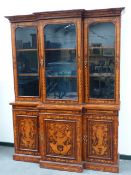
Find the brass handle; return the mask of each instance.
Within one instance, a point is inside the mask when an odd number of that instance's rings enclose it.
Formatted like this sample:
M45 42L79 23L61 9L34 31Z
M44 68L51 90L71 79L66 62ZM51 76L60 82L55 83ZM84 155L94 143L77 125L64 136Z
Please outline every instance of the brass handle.
M40 66L45 66L45 59L41 59L40 62Z
M84 63L84 67L86 68L88 64L88 60L85 60Z

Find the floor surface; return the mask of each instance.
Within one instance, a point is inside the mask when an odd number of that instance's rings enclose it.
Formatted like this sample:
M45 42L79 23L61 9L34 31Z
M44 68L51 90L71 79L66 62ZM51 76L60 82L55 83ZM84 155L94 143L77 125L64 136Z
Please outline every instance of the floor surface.
M18 161L14 161L12 158L13 153L15 148L9 147L0 146L0 175L131 175L131 160L120 160L120 173L110 173L95 171L88 170L84 170L83 173L78 173L62 171L46 169L42 168L39 167L39 164L33 163L22 162Z

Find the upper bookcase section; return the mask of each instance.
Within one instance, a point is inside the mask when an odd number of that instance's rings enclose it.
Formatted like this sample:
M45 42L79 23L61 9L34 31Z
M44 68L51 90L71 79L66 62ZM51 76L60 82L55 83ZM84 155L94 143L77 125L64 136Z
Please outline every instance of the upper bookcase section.
M54 11L42 12L38 12L26 15L9 16L6 16L6 17L11 23L24 22L35 21L43 19L50 19L67 18L88 18L105 17L120 16L122 11L123 9L124 11L124 7L120 7L122 8L112 8L106 9L86 10L82 9L72 10Z

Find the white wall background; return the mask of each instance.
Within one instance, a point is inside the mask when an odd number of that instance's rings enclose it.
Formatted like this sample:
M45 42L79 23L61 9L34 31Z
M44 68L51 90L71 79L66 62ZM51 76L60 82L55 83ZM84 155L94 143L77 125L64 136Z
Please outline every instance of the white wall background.
M11 106L8 104L14 100L14 94L13 77L12 62L11 39L10 25L7 19L4 18L4 16L14 15L27 14L34 12L45 11L69 9L97 9L119 7L126 7L125 11L122 17L121 38L121 86L120 84L121 90L121 103L119 133L119 153L122 154L131 155L131 60L130 53L131 47L130 43L131 37L131 0L65 0L29 0L31 1L23 0L13 0L9 1L7 0L3 0L0 6L0 142L14 142L13 137L13 130L12 115Z

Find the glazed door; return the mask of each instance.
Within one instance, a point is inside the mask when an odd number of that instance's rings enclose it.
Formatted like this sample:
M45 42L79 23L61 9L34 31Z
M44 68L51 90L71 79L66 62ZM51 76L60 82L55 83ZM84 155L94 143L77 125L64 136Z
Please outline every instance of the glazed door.
M79 96L82 89L81 89L79 85L82 80L80 72L80 69L82 65L82 62L78 67L78 62L80 63L81 55L80 47L81 33L81 22L78 20L73 19L69 20L70 19L66 20L55 20L51 21L51 20L47 21L42 24L41 25L41 29L43 33L42 40L42 50L43 50L41 62L43 62L43 72L44 80L43 93L44 101L48 101L52 102L56 101L62 103L74 102L75 103L82 100L82 96Z
M13 53L14 67L14 75L15 87L15 91L16 99L19 100L36 100L38 99L40 95L39 90L39 65L38 46L37 27L35 23L27 23L23 24L13 24L12 27Z
M85 21L84 32L85 35L84 40L84 56L85 76L86 98L86 102L100 103L104 103L104 102L113 104L114 102L119 103L118 98L119 100L119 88L118 90L119 84L119 42L118 44L119 38L119 19L115 18L105 18L101 19L86 19Z

